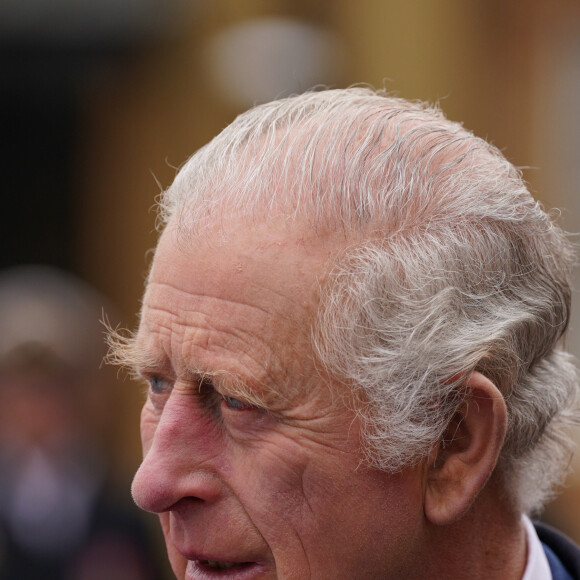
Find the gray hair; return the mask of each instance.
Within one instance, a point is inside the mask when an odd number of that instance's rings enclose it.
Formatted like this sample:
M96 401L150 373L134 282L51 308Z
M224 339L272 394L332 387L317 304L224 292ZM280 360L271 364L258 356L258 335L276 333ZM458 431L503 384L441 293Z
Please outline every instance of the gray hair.
M575 365L559 345L569 319L572 248L564 235L528 192L519 172L492 146L446 118L436 108L391 97L362 88L310 93L262 105L246 112L189 160L161 201L162 220L177 219L184 230L203 227L204 221L231 212L249 217L278 215L304 220L317 230L341 228L352 243L332 262L328 281L323 287L319 314L313 329L313 344L320 360L333 375L353 386L361 402L366 456L372 465L394 471L423 458L441 441L465 394L460 386L467 373L476 369L493 381L504 396L508 410L508 431L499 462L510 496L524 511L538 510L565 473L572 449L565 428L578 413L578 386Z

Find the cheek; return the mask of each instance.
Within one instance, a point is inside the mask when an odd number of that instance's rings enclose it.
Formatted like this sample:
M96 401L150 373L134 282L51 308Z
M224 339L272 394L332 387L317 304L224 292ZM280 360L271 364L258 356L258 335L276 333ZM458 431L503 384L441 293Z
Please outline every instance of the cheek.
M336 519L336 496L347 491L336 484L344 478L346 469L341 464L343 459L332 449L314 449L279 436L251 449L242 450L231 455L230 485L269 544L287 540L288 535L307 535L320 532L320 526L326 524L333 525L332 520Z
M391 475L362 467L358 453L340 453L332 449L314 449L298 445L294 442L282 441L275 445L268 445L232 467L244 473L244 477L236 477L235 485L238 496L253 521L269 545L278 563L282 561L291 567L299 559L306 560L319 577L329 577L329 562L340 562L344 569L332 571L336 578L355 577L367 568L370 578L377 569L392 570L410 559L419 539L422 517L421 484L416 473Z
M286 534L294 534L296 529L304 518L303 513L308 504L310 492L304 489L304 477L311 459L301 446L282 437L275 437L248 448L239 448L230 453L230 473L226 475L230 486L268 543L282 541Z

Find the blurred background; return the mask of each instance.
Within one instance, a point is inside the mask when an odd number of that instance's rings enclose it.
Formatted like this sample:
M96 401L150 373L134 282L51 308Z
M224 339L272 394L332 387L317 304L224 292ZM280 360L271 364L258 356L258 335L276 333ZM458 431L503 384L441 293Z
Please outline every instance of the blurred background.
M562 208L562 223L569 231L580 232L580 42L580 3L576 0L479 0L243 0L1 0L0 5L0 135L4 242L0 247L1 270L24 264L45 264L73 274L97 296L99 315L103 307L113 325L134 327L147 268L156 239L154 199L169 185L181 163L242 111L254 104L321 85L341 87L364 82L406 98L437 101L448 116L497 145L514 164L521 166L534 194L549 208ZM129 481L139 461L138 415L142 397L141 389L106 369L91 377L104 397L93 437L106 457L107 475L128 502ZM580 460L576 460L576 475L572 475L561 497L548 508L545 517L580 542ZM574 319L569 348L580 355L580 319Z

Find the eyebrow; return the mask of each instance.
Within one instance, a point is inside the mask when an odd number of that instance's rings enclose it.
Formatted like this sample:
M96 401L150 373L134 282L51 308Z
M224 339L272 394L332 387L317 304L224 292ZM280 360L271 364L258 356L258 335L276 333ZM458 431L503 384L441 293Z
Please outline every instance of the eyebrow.
M132 379L143 379L141 374L144 369L160 371L168 367L168 361L166 357L158 357L139 342L137 333L121 328L114 328L107 326L106 342L109 349L105 359L105 363L118 367L127 371ZM210 381L218 392L224 391L228 396L241 397L244 401L257 406L266 407L273 397L280 397L280 393L275 389L261 384L262 389L253 387L239 375L225 370L210 371L187 367L185 374L185 378L193 383L201 385Z
M187 379L196 384L202 385L209 382L216 391L221 394L236 398L240 398L245 402L258 407L269 407L272 403L273 398L280 397L276 391L261 384L259 388L254 387L241 377L236 374L229 371L222 370L214 371L201 371L188 368L185 374Z
M118 367L125 370L134 378L138 378L140 369L147 368L161 368L165 366L161 360L155 356L138 341L136 333L126 329L106 326L106 343L109 348L104 360L107 364Z

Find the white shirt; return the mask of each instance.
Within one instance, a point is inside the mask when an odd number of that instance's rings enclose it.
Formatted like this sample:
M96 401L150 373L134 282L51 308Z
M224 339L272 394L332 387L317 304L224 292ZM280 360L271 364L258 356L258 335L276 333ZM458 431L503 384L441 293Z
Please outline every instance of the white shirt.
M552 580L552 576L547 557L542 546L535 529L532 523L528 517L523 515L523 523L526 531L527 551L527 562L524 574L521 580Z

